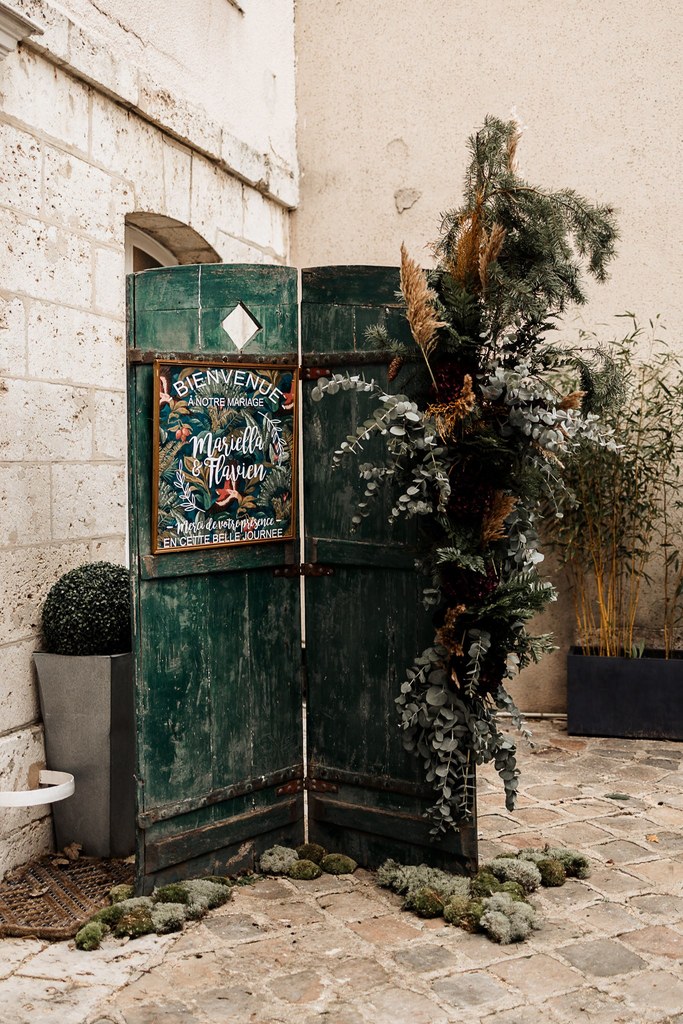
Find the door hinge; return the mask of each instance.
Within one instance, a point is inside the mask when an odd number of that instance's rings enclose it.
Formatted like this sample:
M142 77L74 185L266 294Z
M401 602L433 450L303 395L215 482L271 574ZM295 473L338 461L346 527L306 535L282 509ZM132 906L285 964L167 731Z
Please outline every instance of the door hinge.
M304 783L306 790L313 792L321 792L338 793L338 785L323 780L309 777L305 778Z
M304 790L320 793L338 793L338 785L323 780L307 777L304 779L295 779L281 786L276 789L276 796L286 796L298 793Z
M315 577L330 576L334 574L333 567L313 562L296 565L289 565L276 568L272 571L275 577L296 578L300 576L307 577Z
M300 778L291 781L281 786L276 789L276 796L284 796L298 793L302 791L304 787L304 780Z

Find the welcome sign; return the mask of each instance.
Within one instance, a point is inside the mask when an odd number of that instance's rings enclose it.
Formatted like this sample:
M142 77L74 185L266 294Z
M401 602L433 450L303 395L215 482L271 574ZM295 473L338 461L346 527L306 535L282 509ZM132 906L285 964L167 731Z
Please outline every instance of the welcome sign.
M261 365L234 365L161 361L155 363L155 434L153 498L153 553L291 539L295 532L297 368Z

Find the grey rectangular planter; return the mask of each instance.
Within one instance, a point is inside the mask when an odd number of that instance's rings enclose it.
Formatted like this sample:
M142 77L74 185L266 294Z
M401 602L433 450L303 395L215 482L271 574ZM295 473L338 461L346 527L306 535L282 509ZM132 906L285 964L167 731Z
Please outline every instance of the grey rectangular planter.
M642 658L611 657L584 655L579 648L571 648L567 661L567 698L568 732L573 735L676 740L683 740L683 658L679 654L666 660L660 651L646 651Z
M45 730L47 768L73 774L76 788L73 796L52 806L57 846L61 848L73 841L82 844L84 856L125 857L133 853L135 841L135 727L132 654L77 656L36 653L34 657L37 669L41 709Z

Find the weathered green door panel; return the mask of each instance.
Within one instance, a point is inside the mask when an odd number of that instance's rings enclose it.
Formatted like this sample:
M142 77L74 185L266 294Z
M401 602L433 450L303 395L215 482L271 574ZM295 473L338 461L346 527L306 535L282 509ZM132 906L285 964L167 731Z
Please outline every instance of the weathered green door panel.
M370 398L343 391L316 404L309 398L314 382L304 384L303 427L304 469L305 559L332 568L332 574L306 580L307 712L310 838L331 847L344 849L361 862L371 866L390 856L408 862L427 862L455 870L472 870L477 858L475 827L465 828L438 843L431 842L424 812L433 801L432 789L423 783L419 760L403 750L394 703L405 669L433 637L433 625L422 604L422 579L415 570L417 523L389 524L392 495L382 492L355 533L350 521L362 490L357 465L384 451L380 437L365 446L360 460L348 459L334 471L331 456L342 440L368 417L373 406ZM402 390L408 371L391 386L386 378L389 355L364 336L367 327L383 324L394 339L409 341L397 294L400 279L396 268L345 268L320 268L302 273L302 342L304 367L361 375L395 391Z
M391 338L405 344L412 344L409 328L402 313L403 303L399 295L399 275L395 267L324 267L305 270L302 275L302 349L307 358L313 353L356 352L363 355L373 348L364 336L367 327L384 326Z
M147 837L146 856L148 875L153 875L157 884L163 884L178 877L178 865L182 865L183 875L188 878L207 873L234 872L253 867L253 856L245 855L245 848L263 850L279 842L295 845L302 841L301 810L301 796L272 799L270 791L250 799L248 809L240 813L235 803L217 809L217 820L204 824L188 823L183 829L176 826L169 835L159 835L157 829L151 828Z
M298 581L274 576L273 569L299 560L296 542L274 542L206 550L152 555L153 414L153 353L172 353L184 357L205 353L237 363L269 357L294 359L297 347L296 272L285 268L216 265L149 271L129 279L129 404L131 537L138 734L138 887L147 890L156 882L200 872L253 867L257 853L276 842L295 844L303 837L303 800L300 792L281 792L288 783L300 784L303 774L301 718L300 616ZM241 301L262 326L239 355L220 322Z
M285 267L241 265L201 265L149 271L136 275L136 348L163 352L236 353L221 325L226 316L241 302L262 327L262 331L243 350L245 360L251 354L295 354L297 350L297 271Z

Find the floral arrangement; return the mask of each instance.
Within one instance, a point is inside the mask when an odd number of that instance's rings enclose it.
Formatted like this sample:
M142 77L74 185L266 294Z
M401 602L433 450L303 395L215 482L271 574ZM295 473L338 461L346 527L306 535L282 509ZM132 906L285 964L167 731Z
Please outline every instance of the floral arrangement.
M334 454L335 463L364 451L365 443L377 433L385 440L385 457L377 463L361 462L359 469L365 492L353 521L359 527L381 485L390 485L396 495L391 517L418 517L425 602L434 611L435 639L408 670L396 700L404 746L423 760L426 779L434 785L436 799L429 811L434 839L472 818L475 765L493 760L505 786L507 809L513 809L518 785L515 743L499 729L498 711L508 711L522 730L523 724L504 683L553 647L551 635L531 635L526 625L556 594L538 572L542 561L537 524L540 509L563 491L563 458L581 438L602 444L596 417L581 412L582 391L565 388L568 369L579 369L572 354L546 339L568 306L586 302L581 279L586 273L602 282L617 239L613 209L586 201L571 190L549 192L528 184L519 174L516 161L520 125L489 117L469 142L471 155L462 206L444 215L434 271L425 273L402 247L400 284L415 350L393 343L382 324L368 332L383 348L394 348L388 380L412 365L410 394L397 394L362 376L337 374L316 384L313 399L351 389L374 399L374 409Z

